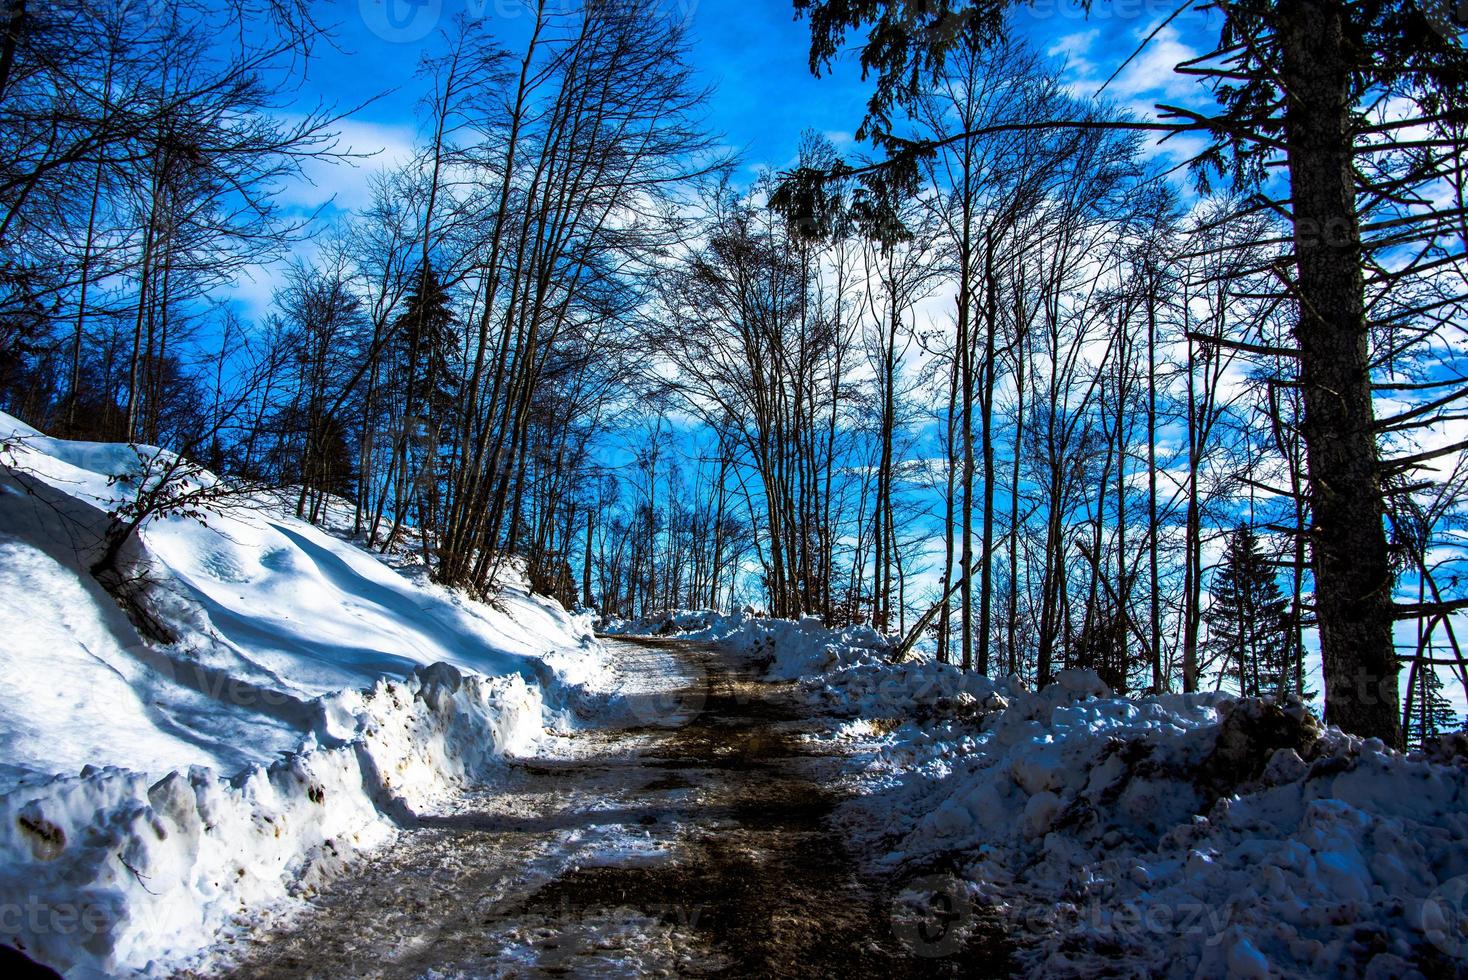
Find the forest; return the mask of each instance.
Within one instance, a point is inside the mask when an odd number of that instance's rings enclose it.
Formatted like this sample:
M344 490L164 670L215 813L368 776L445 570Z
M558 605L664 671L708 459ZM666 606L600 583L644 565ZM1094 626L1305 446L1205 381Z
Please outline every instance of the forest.
M817 75L854 50L873 94L854 140L791 133L792 160L751 180L705 117L708 86L691 57L688 21L657 0L569 3L531 0L507 37L490 17L448 16L422 45L414 154L401 166L358 157L337 135L357 106L300 104L300 80L331 33L324 7L301 0L7 3L0 43L0 409L56 437L134 444L157 476L117 528L120 541L150 514L203 512L222 497L272 491L312 522L346 507L359 540L382 551L409 543L438 583L491 599L511 567L565 605L629 619L674 609L741 609L871 627L965 670L1042 685L1065 667L1092 667L1113 690L1299 696L1340 726L1400 746L1457 726L1450 697L1468 689L1463 646L1468 315L1468 53L1438 4L1244 0L1172 5L1210 31L1204 54L1175 66L1193 96L1143 117L1071 81L1066 65L1010 27L1016 11L1000 0L795 0ZM368 169L371 203L342 216L299 218L281 205L283 190L328 165ZM271 277L270 313L247 318L227 287L248 275Z

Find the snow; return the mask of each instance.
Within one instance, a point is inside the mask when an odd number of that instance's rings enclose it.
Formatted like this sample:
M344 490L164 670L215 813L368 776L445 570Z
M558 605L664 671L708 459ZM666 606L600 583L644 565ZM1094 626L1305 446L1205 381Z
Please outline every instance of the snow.
M393 840L400 828L468 789L493 793L507 757L540 752L549 731L600 721L674 725L700 710L703 685L625 677L610 663L587 614L570 614L514 582L489 606L434 585L410 553L372 555L346 540L350 516L338 502L318 529L262 497L233 502L199 520L175 515L147 523L133 557L146 574L146 607L179 638L168 644L143 640L123 610L88 572L110 512L132 491L156 449L55 441L0 415L0 663L7 679L0 700L0 939L77 977L157 975L194 963L204 945L344 872L355 856ZM918 916L922 896L941 893L948 905L992 906L1012 923L1021 970L1032 975L1446 975L1463 970L1468 943L1468 737L1405 755L1322 726L1304 705L1212 693L1117 697L1090 671L1067 671L1042 691L923 659L893 664L890 641L868 628L679 610L642 623L610 622L607 633L652 633L719 642L799 686L850 760L845 779L857 794L838 810L838 825ZM607 859L623 863L665 860L653 840L623 839ZM932 956L963 948L915 925Z
M728 615L706 610L692 611L680 610L638 621L616 620L601 625L602 632L611 635L675 635L687 640L716 642L733 651L756 660L763 657L769 661L767 673L771 679L790 680L810 672L828 669L890 651L890 642L868 626L855 626L839 630L827 630L818 617L806 617L798 621L771 619L746 610Z
M8 750L0 766L0 940L79 977L163 971L187 959L236 919L313 888L356 854L390 840L402 823L469 785L492 785L506 755L533 753L547 727L574 728L591 709L610 711L633 700L615 687L587 615L575 615L513 583L488 606L434 585L408 555L381 558L343 540L340 506L327 522L337 535L294 518L276 502L255 498L232 501L198 519L164 516L145 524L136 556L148 579L146 606L180 639L170 645L143 640L118 603L88 574L111 510L124 501L157 449L52 440L6 416L0 416L6 468L0 481L0 655L7 682L0 690L0 731Z
M613 624L623 632L657 631L723 638L764 654L774 676L798 676L811 703L834 718L830 737L845 744L856 797L838 811L839 822L878 874L897 885L998 909L1012 926L1022 972L1032 976L1396 976L1462 974L1468 963L1468 738L1454 735L1429 751L1403 754L1323 726L1298 700L1282 703L1215 693L1115 697L1092 671L1071 670L1040 692L1027 691L1017 678L990 679L927 660L893 665L885 646L863 630L823 630L812 621L779 624L742 614L673 613L644 624ZM946 956L962 947L956 942L930 953Z

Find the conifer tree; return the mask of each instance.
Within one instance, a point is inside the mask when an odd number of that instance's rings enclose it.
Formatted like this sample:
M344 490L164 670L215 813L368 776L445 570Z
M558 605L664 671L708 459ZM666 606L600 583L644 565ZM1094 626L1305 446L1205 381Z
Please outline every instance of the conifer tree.
M1444 686L1436 671L1429 665L1423 663L1416 672L1412 712L1407 725L1407 742L1409 746L1421 746L1425 739L1456 730L1460 727L1457 713L1443 692Z
M418 507L418 523L425 529L434 521L439 491L437 464L440 447L449 441L444 428L454 409L454 374L451 365L457 340L453 328L455 320L449 297L431 266L421 267L403 313L394 322L391 336L397 367L396 385L400 426L393 439L394 457L390 472L393 521L383 549L396 541L412 506ZM373 523L374 534L387 500L385 494Z
M403 382L403 408L408 419L417 419L436 432L448 415L454 400L452 362L456 340L453 328L455 320L449 295L430 266L423 270L407 300L406 307L396 326L395 335Z
M1251 527L1241 525L1230 537L1222 567L1214 578L1211 605L1203 617L1211 633L1206 647L1226 675L1231 672L1244 696L1286 692L1291 681L1288 660L1289 639L1286 627L1286 602L1276 582L1273 568L1261 551Z

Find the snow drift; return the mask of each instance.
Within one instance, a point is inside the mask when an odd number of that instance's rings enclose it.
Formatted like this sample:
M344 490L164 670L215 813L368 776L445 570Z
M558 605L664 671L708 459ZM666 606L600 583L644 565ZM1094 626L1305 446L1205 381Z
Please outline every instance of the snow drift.
M1032 976L1451 976L1468 972L1468 738L1453 735L1424 752L1400 753L1323 726L1305 705L1212 693L1116 697L1092 671L1071 670L1040 692L1027 691L1016 677L991 679L930 661L891 664L888 647L866 630L823 631L819 626L680 612L646 626L723 639L767 657L776 676L800 676L805 695L837 720L835 732L847 743L860 794L839 811L839 819L883 878L905 885L902 906L942 911L917 931L932 956L963 956L963 929L976 925L982 905L1001 911L1019 944L1020 969Z
M432 585L420 567L391 568L377 557L256 499L190 518L163 517L145 526L129 560L149 613L179 639L171 645L144 640L119 604L89 573L111 513L129 493L129 479L155 449L52 440L0 415L5 467L0 476L0 658L8 682L0 691L0 731L8 750L0 765L0 940L76 976L117 975L178 962L211 941L235 916L313 886L465 782L486 782L507 753L529 752L547 724L574 725L584 692L606 672L587 619L513 586L491 608Z
M818 617L806 617L798 621L772 619L746 610L727 615L707 610L677 610L639 620L614 620L601 626L603 632L612 635L638 635L677 636L683 639L714 642L756 661L763 661L770 679L791 680L806 674L822 672L843 665L889 655L892 648L889 640L868 626L853 626L838 630L826 629Z

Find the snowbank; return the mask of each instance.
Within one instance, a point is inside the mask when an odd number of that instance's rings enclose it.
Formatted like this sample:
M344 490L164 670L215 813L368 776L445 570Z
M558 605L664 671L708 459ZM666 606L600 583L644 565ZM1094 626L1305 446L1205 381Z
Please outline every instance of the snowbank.
M519 587L508 588L490 607L436 586L404 556L384 560L259 500L238 502L196 518L164 517L145 525L130 561L149 612L179 639L170 645L143 640L122 608L89 573L108 520L156 449L51 440L0 415L5 467L0 472L0 661L8 683L0 688L0 735L8 749L0 765L0 940L79 977L166 968L209 942L233 917L313 886L465 782L484 783L506 753L529 753L547 725L574 725L608 670L586 616L575 616Z
M228 780L201 766L157 779L119 768L91 769L0 797L0 891L6 898L5 940L74 976L117 975L156 961L177 961L205 946L239 914L333 876L354 853L389 839L396 827L467 781L484 782L504 753L527 749L541 723L540 693L516 676L489 679L442 664L414 671L405 682L381 680L372 688L319 701L318 730L301 750L267 767L256 766Z
M704 610L700 611L673 611L643 620L616 620L602 625L602 632L614 635L638 635L677 636L685 639L719 642L728 649L768 664L768 675L771 679L788 680L854 663L890 658L892 648L889 640L867 626L854 626L836 630L827 629L818 617L806 617L798 621L773 619L745 611L727 615Z
M962 955L962 930L976 923L979 906L999 907L1019 940L1021 969L1032 976L1347 976L1462 975L1468 965L1468 741L1460 735L1429 753L1401 754L1322 726L1300 702L1278 703L1217 693L1118 698L1091 671L1068 671L1041 692L1028 692L1016 677L994 680L928 661L893 665L869 637L802 624L713 622L703 628L710 637L772 643L776 674L806 668L801 689L839 721L837 731L856 744L851 769L863 793L841 809L839 818L885 878L913 885L907 904L932 902L951 911L921 931L928 955Z

